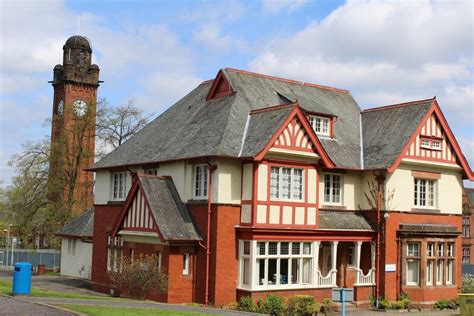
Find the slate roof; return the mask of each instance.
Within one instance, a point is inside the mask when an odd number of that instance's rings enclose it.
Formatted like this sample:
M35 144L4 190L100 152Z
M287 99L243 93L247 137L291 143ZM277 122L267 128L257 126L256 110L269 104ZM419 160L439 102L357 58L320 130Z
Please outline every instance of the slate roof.
M472 206L473 205L474 207L474 188L464 188L464 189L469 200Z
M435 98L391 106L374 109L369 109L362 112L364 169L382 169L390 167L401 153L403 148L419 126L420 122L423 117L431 107Z
M62 236L85 237L93 237L94 215L94 208L88 209L82 214L77 218L71 222L63 226L55 235Z
M138 179L141 184L159 230L165 240L202 240L199 231L186 207L180 198L172 179L167 177L161 177L146 175L138 175Z
M319 229L324 230L356 230L373 231L373 230L367 219L364 217L362 212L354 211L345 211L323 210L319 210L318 214L319 224Z
M297 102L304 110L314 112L337 116L337 122L334 127L334 139L320 137L320 141L331 159L337 166L347 168L360 168L360 108L350 94L346 91L277 78L227 68L221 70L236 93L232 95L206 101L206 97L214 81L207 81L202 83L188 94L118 148L94 165L94 169L149 163L206 156L249 157L259 151L259 147L265 142L258 137L268 137L265 132L272 130L272 126L256 124L256 120L264 121L264 117L251 119L245 145L241 146L249 111L287 103L288 101ZM275 125L281 118L273 117ZM275 115L283 115L283 111ZM244 147L241 156L238 155Z

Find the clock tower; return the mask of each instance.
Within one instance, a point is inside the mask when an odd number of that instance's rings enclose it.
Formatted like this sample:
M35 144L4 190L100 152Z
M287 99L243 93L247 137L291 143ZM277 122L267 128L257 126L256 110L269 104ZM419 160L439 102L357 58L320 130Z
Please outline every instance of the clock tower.
M93 173L83 170L93 166L94 160L97 92L99 85L99 67L91 62L92 49L89 40L85 37L77 35L69 38L63 47L63 65L59 64L54 67L54 75L52 83L54 90L51 142L51 154L49 184L50 197L56 208L60 209L67 215L73 213L77 214L82 212L93 205Z

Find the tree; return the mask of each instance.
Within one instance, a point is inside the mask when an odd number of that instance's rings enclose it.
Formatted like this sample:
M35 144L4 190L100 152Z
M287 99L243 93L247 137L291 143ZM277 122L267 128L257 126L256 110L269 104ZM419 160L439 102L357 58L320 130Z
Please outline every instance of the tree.
M133 100L129 100L127 104L116 107L111 107L107 101L104 99L98 103L97 110L97 115L96 130L97 140L101 143L98 147L98 154L103 157L108 151L115 149L148 124L149 121L153 114L145 115L143 111L135 106Z

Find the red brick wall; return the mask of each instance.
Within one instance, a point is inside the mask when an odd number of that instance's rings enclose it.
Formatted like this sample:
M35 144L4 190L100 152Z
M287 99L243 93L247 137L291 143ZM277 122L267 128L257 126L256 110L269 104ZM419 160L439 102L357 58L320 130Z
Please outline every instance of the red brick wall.
M389 212L389 217L386 221L385 244L381 248L382 253L381 258L381 278L380 283L382 296L390 300L397 300L397 288L401 281L397 279L397 272L390 272L384 273L385 264L395 264L401 276L400 263L398 259L398 252L397 233L400 223L409 224L438 224L451 225L457 227L461 232L461 215L425 214L401 212ZM456 261L455 273L456 286L449 286L426 287L423 285L417 288L413 287L402 286L401 290L410 294L412 300L422 302L435 301L442 298L455 298L457 294L457 288L461 283L461 253L462 249L461 234L456 239ZM372 218L376 216L375 212L371 212ZM420 271L420 275L424 273L421 266Z
M115 205L95 205L94 218L93 252L92 255L92 269L91 278L94 288L100 291L104 291L108 293L108 290L105 286L109 285L109 280L106 274L107 266L107 240L108 232L111 230L120 211L121 205L113 204Z
M464 190L463 191L462 203L463 205L463 215L465 216L469 216L470 218L470 236L468 237L463 237L462 239L463 247L469 247L470 249L470 264L474 264L474 205L472 205L467 196Z
M250 292L243 290L237 290L237 301L242 296L250 296L256 300L260 298L264 298L268 295L273 294L271 295L276 295L284 297L289 297L297 295L313 295L318 302L322 302L326 298L332 298L332 291L331 287L326 289L310 289L304 290L300 289L290 290L263 291L255 292Z

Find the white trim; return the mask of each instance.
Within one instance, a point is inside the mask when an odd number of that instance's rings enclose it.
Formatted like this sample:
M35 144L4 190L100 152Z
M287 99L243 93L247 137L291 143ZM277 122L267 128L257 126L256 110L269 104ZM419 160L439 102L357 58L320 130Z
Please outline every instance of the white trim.
M360 118L359 122L360 130L360 136L359 134L360 140L360 159L361 169L364 169L364 153L363 138L363 134L362 117L362 113L360 113Z
M416 164L425 165L429 165L433 166L450 168L460 170L464 169L456 163L455 162L449 163L433 161L424 160L420 160L407 158L404 158L400 161L402 162Z
M190 273L190 254L188 253L184 253L183 256L183 267L182 274L188 276Z
M304 151L292 150L290 149L276 148L273 147L269 149L269 152L279 153L286 154L296 155L314 158L320 158L320 156L313 152L312 153Z
M242 138L240 150L238 156L239 157L241 157L245 143L245 141L247 134L250 121L251 115L249 114L248 113L244 131Z
M326 136L330 137L331 129L331 124L332 120L330 118L322 116L313 115L309 115L308 120L312 128L316 135L319 135ZM320 119L320 131L316 131L316 119ZM323 122L326 121L327 123L327 132L323 132Z

